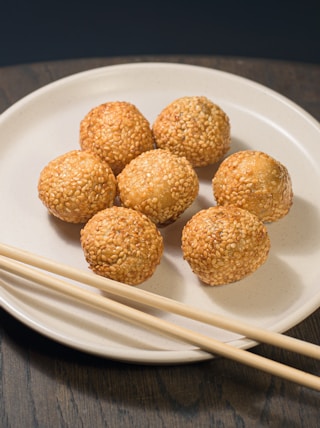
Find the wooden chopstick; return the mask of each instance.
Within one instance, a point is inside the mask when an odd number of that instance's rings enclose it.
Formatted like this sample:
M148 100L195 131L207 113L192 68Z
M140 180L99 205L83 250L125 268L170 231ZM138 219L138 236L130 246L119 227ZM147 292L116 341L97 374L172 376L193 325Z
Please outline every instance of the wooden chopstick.
M150 292L102 277L95 274L71 267L8 245L0 243L0 254L7 257L38 268L91 286L115 295L162 310L186 317L227 330L243 335L258 342L266 343L313 358L320 359L320 346L278 333L262 329L243 322L238 320L196 309L185 304L162 296L156 295Z
M316 376L268 359L205 336L171 323L94 293L76 286L27 266L18 262L12 257L13 261L7 258L10 256L0 257L0 268L19 276L45 286L93 306L106 311L118 317L135 322L185 341L211 353L220 355L272 374L308 387L320 391L320 378ZM38 257L22 251L22 253L37 259ZM11 251L20 250L9 247ZM72 270L78 271L77 269L69 268ZM315 346L319 353L319 347ZM95 276L92 273L88 276ZM75 279L73 275L71 279ZM49 262L55 264L55 262Z
M220 355L283 378L307 387L320 391L320 378L313 375L240 349L176 325L148 314L114 301L110 299L81 288L12 260L0 256L0 266L7 271L19 276L50 288L65 295L69 296L110 313L118 317L135 322L185 341L211 353Z

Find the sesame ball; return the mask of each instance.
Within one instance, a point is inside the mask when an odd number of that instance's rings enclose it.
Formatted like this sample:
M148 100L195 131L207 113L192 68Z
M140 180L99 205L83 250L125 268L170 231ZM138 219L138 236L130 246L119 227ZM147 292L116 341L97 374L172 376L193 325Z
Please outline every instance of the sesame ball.
M129 285L137 285L151 277L160 261L163 251L163 238L153 222L152 222L145 216L137 211L123 207L113 206L98 213L90 219L81 231L81 243L85 257L92 271L98 274Z
M74 150L64 154L49 162L40 173L40 177L38 183L38 191L39 197L50 213L64 221L72 223L84 223L97 212L104 208L112 206L116 195L116 179L110 167L96 156L91 153L79 150Z
M153 133L157 147L167 149L180 156L185 156L190 162L195 167L207 166L218 161L226 154L230 147L230 127L229 118L223 110L204 96L191 96L180 98L174 101L162 110L156 119L153 124Z
M116 176L124 167L128 163L134 158L143 152L154 148L153 143L153 137L149 122L133 104L126 102L115 101L102 104L92 109L83 119L80 124L80 145L82 149L90 150L110 165Z
M193 216L185 226L182 233L182 249L184 258L189 264L195 274L205 283L212 286L231 283L239 280L254 272L266 261L270 247L270 242L265 225L253 214L240 208L232 206L227 207L217 206L200 211Z
M160 149L156 149L151 151L143 153L129 163L117 177L119 196L122 205L139 211L145 214L156 224L162 224L175 221L191 204L197 196L199 189L199 183L197 175L191 165L186 158L177 156L169 151Z
M259 219L265 222L272 222L278 220L286 215L290 210L293 200L293 194L291 180L287 168L278 161L266 154L262 152L250 150L245 150L233 154L226 158L221 164L212 181L214 197L219 205L235 205L245 209L257 215Z

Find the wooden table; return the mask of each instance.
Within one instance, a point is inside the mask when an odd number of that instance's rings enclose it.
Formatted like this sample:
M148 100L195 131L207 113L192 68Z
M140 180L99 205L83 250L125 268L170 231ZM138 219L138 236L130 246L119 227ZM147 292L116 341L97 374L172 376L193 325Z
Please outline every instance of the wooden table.
M131 365L100 358L67 348L36 333L0 309L0 328L1 350L0 361L1 375L0 426L13 428L80 427L253 427L320 427L320 394L316 392L221 358L188 365L166 366ZM121 63L147 61L162 61L195 64L228 71L255 80L285 95L320 120L320 65L242 58L177 56L149 57L95 58L4 67L0 69L0 113L25 95L46 84L67 75L95 67ZM320 375L320 362L264 345L252 349L254 353L265 356L316 374ZM290 335L315 343L320 344L320 309L290 331Z

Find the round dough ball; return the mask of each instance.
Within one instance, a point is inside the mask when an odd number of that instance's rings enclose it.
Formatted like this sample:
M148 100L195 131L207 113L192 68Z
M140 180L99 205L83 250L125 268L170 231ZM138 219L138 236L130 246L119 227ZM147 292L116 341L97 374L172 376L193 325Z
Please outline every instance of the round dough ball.
M79 150L75 150L66 153L49 162L40 173L40 177L38 183L38 191L39 197L50 213L64 221L72 223L84 223L97 212L105 208L113 205L116 194L116 179L110 167L96 156L91 153Z
M116 176L124 167L128 163L134 158L143 152L154 148L153 141L153 137L149 122L133 104L126 102L115 101L102 104L92 109L83 119L80 124L80 145L82 149L89 150L98 155L101 159L110 165Z
M85 257L91 269L98 274L129 285L137 285L151 277L160 261L163 251L163 238L153 222L152 222L145 216L137 211L122 207L114 206L98 213L90 219L81 232L81 243Z
M278 220L286 215L290 210L293 200L293 194L291 180L287 168L278 161L266 154L262 152L250 150L245 150L232 154L222 162L212 181L213 193L216 200L219 205L235 205L245 209L257 215L259 219L266 222L270 222Z
M231 283L239 280L254 272L266 261L271 246L266 227L256 216L245 210L233 206L225 207L219 206L203 210L194 215L185 226L182 233L182 249L184 258L189 264L195 274L205 283L212 286Z
M117 177L118 185L119 197L123 206L135 209L145 214L156 224L162 224L174 221L190 206L197 196L199 189L199 181L197 175L189 162L183 157L177 156L166 150L156 149L142 154L130 162Z
M230 125L229 118L223 110L204 96L191 96L180 98L174 101L162 110L156 119L153 125L153 132L157 147L167 149L180 156L185 156L190 162L195 167L207 166L218 161L226 154L230 147Z

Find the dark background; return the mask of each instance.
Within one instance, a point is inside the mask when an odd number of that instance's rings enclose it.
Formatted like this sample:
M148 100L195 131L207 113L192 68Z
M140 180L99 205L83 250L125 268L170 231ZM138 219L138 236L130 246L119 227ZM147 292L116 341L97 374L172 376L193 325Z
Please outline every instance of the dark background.
M320 1L307 0L303 1L254 1L214 0L182 1L152 0L148 1L108 0L77 1L73 0L52 0L48 2L44 0L0 0L0 65L9 65L27 62L101 56L145 55L162 54L205 54L257 57L320 63Z

